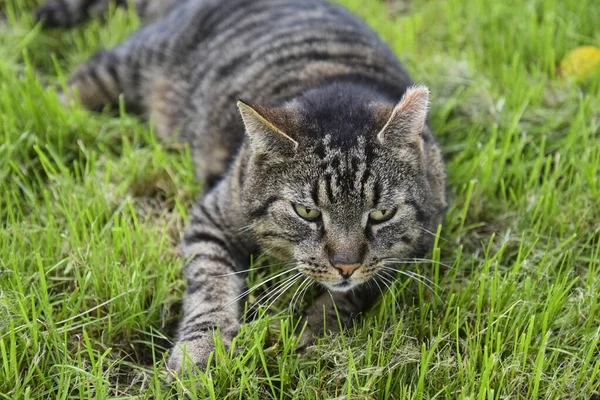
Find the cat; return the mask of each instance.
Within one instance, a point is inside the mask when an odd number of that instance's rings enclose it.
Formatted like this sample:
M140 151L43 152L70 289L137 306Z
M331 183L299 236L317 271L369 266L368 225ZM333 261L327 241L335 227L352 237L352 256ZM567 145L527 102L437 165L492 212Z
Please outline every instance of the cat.
M239 330L245 285L243 272L249 268L249 255L259 250L290 263L285 289L298 281L319 283L323 292L304 314L307 338L322 332L324 317L328 330L338 327L338 315L344 325L376 300L375 282L386 277L391 264L427 254L446 211L445 169L439 145L427 123L429 90L414 83L391 50L365 23L340 6L321 0L182 0L150 6L143 0L133 3L147 23L116 48L100 52L74 71L62 99L67 105L75 97L88 109L98 109L123 97L126 104L152 120L160 138L175 135L191 147L197 177L205 182L205 194L194 206L180 249L188 262L184 270L187 282L176 342L167 361L168 369L181 372L184 358L204 369L214 348L213 335L218 328L225 345L229 345ZM50 26L73 26L89 15L107 10L107 0L49 0L36 11L37 18Z

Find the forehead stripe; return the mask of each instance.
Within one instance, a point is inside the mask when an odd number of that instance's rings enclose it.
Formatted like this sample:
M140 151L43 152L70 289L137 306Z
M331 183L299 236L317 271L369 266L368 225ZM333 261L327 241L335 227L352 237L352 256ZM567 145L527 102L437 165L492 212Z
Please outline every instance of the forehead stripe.
M319 182L318 180L314 182L313 182L311 186L311 191L310 195L313 201L317 207L320 203L319 198Z

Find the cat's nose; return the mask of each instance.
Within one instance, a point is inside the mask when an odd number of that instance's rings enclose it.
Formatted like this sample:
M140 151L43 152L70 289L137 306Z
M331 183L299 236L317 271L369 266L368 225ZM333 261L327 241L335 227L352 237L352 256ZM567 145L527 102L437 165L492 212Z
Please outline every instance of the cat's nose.
M340 274L344 278L348 278L361 266L364 259L364 255L366 251L366 247L355 240L348 240L338 242L336 246L327 247L326 249L329 255L329 260L331 264Z
M353 272L361 266L360 262L355 264L334 264L334 268L338 270L343 277L347 278L351 276Z

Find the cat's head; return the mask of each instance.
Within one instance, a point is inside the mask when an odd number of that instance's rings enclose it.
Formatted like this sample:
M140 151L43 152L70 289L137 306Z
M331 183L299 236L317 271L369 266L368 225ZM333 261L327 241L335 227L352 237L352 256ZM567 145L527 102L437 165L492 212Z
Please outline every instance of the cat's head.
M429 91L421 85L409 88L396 106L371 100L369 94L344 96L319 93L306 95L279 108L268 108L238 103L249 138L250 156L243 193L244 207L254 235L264 251L292 261L299 271L332 290L345 291L369 280L376 274L385 274L387 262L422 255L430 248L435 230L443 215L445 204L445 180L443 162L426 124Z

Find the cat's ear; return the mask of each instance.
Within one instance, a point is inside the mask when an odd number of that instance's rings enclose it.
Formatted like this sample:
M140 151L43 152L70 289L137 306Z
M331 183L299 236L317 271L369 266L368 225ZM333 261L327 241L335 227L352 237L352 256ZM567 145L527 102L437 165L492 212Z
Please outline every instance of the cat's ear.
M290 110L279 108L268 108L255 105L249 105L239 100L237 105L242 117L252 150L257 155L267 159L276 160L293 156L298 146L298 142L292 138L288 132L294 126L293 115Z
M424 128L427 116L429 101L429 91L427 87L423 86L411 86L406 92L399 103L392 110L387 121L381 130L377 135L379 142L387 146L400 146L404 147L408 146L422 149L421 133Z

